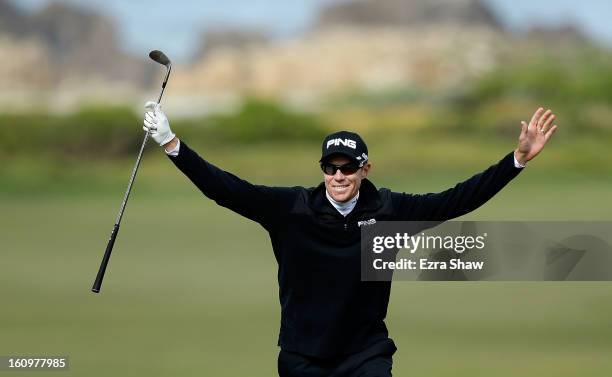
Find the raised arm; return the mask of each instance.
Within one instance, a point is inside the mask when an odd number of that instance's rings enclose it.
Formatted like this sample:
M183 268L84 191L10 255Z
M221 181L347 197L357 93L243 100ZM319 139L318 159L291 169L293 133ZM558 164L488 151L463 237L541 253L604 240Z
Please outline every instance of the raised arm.
M497 163L484 171L457 185L443 192L419 195L400 193L392 193L393 201L397 220L432 220L443 221L464 215L478 208L490 199L519 174L525 164L539 154L558 127L552 123L556 117L551 110L545 111L540 107L534 114L529 124L522 122L522 127L517 147L514 152L510 153Z
M179 140L170 130L169 124L166 116L157 105L145 114L144 129L150 131L151 135L165 150L171 160L198 188L204 195L213 200L218 204L259 223L268 229L280 221L291 208L299 192L299 188L292 188L270 187L252 184L236 176L217 167L203 159L184 142Z

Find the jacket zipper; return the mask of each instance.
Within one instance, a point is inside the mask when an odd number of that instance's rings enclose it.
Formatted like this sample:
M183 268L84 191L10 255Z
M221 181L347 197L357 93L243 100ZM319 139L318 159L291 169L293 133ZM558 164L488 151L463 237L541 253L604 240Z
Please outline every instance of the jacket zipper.
M344 228L345 232L349 230L348 229L349 220L353 218L353 212L350 212L344 219Z

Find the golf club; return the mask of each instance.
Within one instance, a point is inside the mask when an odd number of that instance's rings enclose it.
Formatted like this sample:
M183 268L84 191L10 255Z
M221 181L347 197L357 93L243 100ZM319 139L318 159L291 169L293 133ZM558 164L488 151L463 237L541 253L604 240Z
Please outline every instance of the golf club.
M145 146L151 133L146 132L134 167L129 181L127 189L111 234L101 263L95 280L91 290L95 293L99 293L100 291L103 279L112 251L119 229L123 214L125 210L130 193L138 170ZM158 104L160 103L171 71L171 62L165 54L158 50L154 50L149 53L149 57L156 62L165 66L166 68L166 73L157 102Z

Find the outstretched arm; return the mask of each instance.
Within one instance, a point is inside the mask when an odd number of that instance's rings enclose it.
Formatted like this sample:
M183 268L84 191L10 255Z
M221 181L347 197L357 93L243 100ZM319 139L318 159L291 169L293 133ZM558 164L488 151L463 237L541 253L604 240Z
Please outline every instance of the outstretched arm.
M252 184L209 163L188 147L184 141L180 141L170 130L169 123L165 115L156 103L154 108L145 114L144 128L165 150L172 161L200 190L204 195L213 200L218 204L259 223L268 229L276 222L281 221L283 215L289 211L297 194L297 190L293 188L270 187Z
M529 124L522 122L522 128L519 138L518 145L514 152L510 153L497 163L484 171L459 184L443 192L418 195L402 193L392 193L397 220L428 220L445 221L466 214L478 208L489 200L523 170L515 165L515 160L523 166L540 153L557 128L553 123L555 116L550 110L539 108L533 116Z

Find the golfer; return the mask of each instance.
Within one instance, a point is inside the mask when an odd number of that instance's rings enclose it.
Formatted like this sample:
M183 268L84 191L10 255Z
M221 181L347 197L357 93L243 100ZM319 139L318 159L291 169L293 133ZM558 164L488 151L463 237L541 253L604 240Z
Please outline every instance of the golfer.
M367 178L371 165L366 144L358 134L345 131L333 133L324 139L320 158L323 180L317 187L270 187L252 184L207 162L172 133L166 116L157 104L150 102L146 105L144 128L164 148L170 159L206 196L218 204L258 223L269 233L278 268L278 280L280 291L281 319L279 339L278 373L281 377L322 376L347 377L352 376L391 377L392 357L396 349L384 322L388 305L391 282L361 282L360 254L360 222L371 221L448 220L471 212L489 200L517 175L531 159L538 155L557 128L553 123L555 116L550 110L538 109L529 123L523 122L517 148L491 167L446 191L421 195L392 192L388 189L378 188Z

